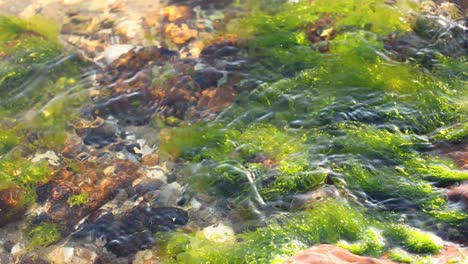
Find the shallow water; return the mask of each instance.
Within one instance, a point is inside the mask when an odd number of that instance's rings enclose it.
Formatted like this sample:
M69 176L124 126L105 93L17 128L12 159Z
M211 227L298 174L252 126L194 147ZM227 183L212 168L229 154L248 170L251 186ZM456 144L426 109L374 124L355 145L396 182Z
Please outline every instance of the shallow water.
M385 1L322 0L308 1L14 1L0 0L0 96L0 263L280 263L314 245L331 244L361 255L407 263L467 262L468 211L467 187L467 74L466 9L453 3L409 0ZM457 250L450 256L448 248Z

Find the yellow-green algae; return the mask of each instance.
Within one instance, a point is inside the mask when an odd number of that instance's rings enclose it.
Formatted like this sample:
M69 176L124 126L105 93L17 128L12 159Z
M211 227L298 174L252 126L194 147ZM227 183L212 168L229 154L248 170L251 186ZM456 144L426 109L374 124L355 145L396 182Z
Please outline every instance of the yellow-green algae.
M280 218L269 223L266 227L236 235L237 242L231 241L220 242L211 241L204 236L202 232L192 234L174 233L162 234L158 236L160 245L159 250L168 257L163 259L163 263L275 263L282 260L295 253L317 243L329 243L338 245L351 250L359 254L380 255L394 245L400 245L410 252L421 253L436 253L440 251L441 247L440 239L434 236L402 224L395 225L384 221L379 221L375 219L370 211L338 201L328 200L316 204L313 208L298 214L284 219Z
M87 204L89 201L89 195L86 193L80 193L82 194L73 195L67 198L67 202L70 207L78 206L77 207Z
M53 243L58 241L61 237L61 229L60 225L52 223L43 223L31 229L29 233L30 240L28 246L29 249L34 249L40 247L45 247Z

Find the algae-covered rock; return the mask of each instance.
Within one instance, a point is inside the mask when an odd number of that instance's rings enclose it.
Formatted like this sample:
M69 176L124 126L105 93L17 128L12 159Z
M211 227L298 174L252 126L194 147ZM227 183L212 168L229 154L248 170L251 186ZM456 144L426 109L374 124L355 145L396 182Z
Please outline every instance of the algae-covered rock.
M46 162L31 163L27 160L17 157L3 157L0 160L0 212L1 218L0 225L4 225L14 220L18 220L35 201L36 197L35 190L38 184L42 181L46 181L49 177L51 172Z

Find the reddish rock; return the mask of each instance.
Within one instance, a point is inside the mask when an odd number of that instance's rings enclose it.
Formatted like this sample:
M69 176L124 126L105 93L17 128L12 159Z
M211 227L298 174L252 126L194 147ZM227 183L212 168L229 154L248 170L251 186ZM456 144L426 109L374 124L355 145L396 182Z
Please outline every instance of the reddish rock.
M291 264L348 264L352 263L357 264L387 264L396 263L388 260L370 258L357 255L353 254L346 250L333 245L322 244L317 246L312 247L294 256L285 262Z
M453 188L449 190L447 194L448 196L448 200L460 204L463 210L468 210L468 184L463 184L461 185Z
M468 144L464 144L464 145L453 148L446 153L446 155L447 155L453 159L460 167L462 169L468 169Z
M462 248L453 244L445 244L440 254L434 257L434 263L468 263L468 250L464 248Z
M384 258L379 259L361 256L353 254L346 250L333 245L322 244L310 248L294 256L285 262L291 264L361 264L391 264L396 262L394 262ZM460 247L454 244L446 243L442 250L438 255L434 255L431 259L431 263L467 263L468 257L468 250Z

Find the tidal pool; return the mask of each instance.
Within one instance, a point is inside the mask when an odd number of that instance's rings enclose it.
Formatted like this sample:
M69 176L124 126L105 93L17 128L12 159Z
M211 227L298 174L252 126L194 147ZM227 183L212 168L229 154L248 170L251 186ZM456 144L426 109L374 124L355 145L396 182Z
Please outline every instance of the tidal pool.
M468 76L467 7L465 1L369 0L180 1L0 0L0 263L384 263L467 263L468 213Z

